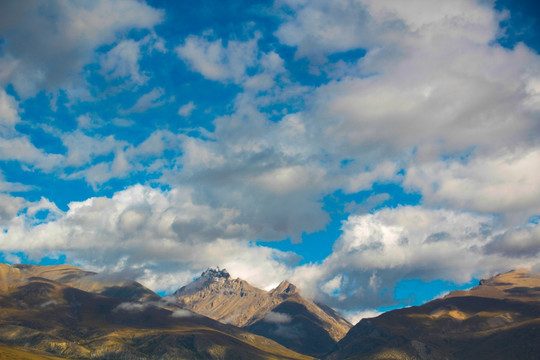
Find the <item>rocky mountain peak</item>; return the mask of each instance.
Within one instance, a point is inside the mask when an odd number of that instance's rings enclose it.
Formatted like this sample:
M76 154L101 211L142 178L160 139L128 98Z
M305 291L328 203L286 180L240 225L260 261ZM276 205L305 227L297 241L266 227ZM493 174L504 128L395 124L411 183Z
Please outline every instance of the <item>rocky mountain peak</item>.
M284 280L274 289L271 292L272 295L284 295L288 296L292 295L297 294L299 293L297 287L293 284L286 280Z
M202 273L201 276L191 283L178 289L172 296L182 296L191 295L206 289L220 287L225 284L229 284L231 277L227 270L218 267L214 268L209 268Z
M208 279L223 279L227 280L231 277L227 270L225 269L221 269L218 267L214 268L209 268L201 274L201 278Z

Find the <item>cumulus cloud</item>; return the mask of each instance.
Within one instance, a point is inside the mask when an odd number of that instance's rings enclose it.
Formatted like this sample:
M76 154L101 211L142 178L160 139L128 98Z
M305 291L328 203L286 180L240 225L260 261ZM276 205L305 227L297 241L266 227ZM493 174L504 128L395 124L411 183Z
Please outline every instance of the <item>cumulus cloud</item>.
M372 214L351 215L342 227L343 233L334 245L332 254L320 264L307 264L296 269L292 281L301 285L307 294L342 309L353 309L359 306L370 308L393 303L393 287L400 280L409 278L430 281L437 279L445 279L464 284L475 276L487 275L517 267L530 267L537 263L538 240L537 227L508 231L497 227L496 217L471 213L407 206L394 209L383 209Z
M266 53L259 51L257 44L261 36L258 32L254 37L245 41L228 40L225 45L223 39L211 40L207 38L191 35L186 38L183 45L178 46L175 50L179 58L185 61L192 69L210 80L240 84L249 89L262 90L270 88L274 83L274 78L279 74L285 71L283 59L274 51ZM256 74L249 76L247 70L256 70Z
M504 213L521 212L532 213L540 211L540 149L535 148L510 152L505 152L488 156L476 157L467 161L436 161L414 166L409 169L406 177L405 184L420 189L430 202L454 205L458 208L467 209L489 213Z
M10 196L5 194L0 193L0 224L3 224L11 220L23 209L26 204L26 202L23 198Z
M455 1L450 4L439 1L420 0L403 4L395 1L343 0L328 2L321 0L307 2L292 0L281 0L276 3L285 8L286 14L292 11L294 15L289 15L284 23L276 30L276 35L284 44L297 47L296 57L309 57L313 60L320 61L328 54L360 48L371 50L401 42L411 40L405 35L413 35L418 38L443 35L459 36L479 42L489 42L497 28L497 18L492 10L473 1L463 0Z
M130 39L122 41L101 57L100 63L102 71L108 78L128 78L136 84L142 84L147 81L148 77L141 73L139 67L139 63L141 56L140 44L133 40Z
M358 0L313 1L279 0L277 6L285 10L274 36L282 42L274 47L261 45L271 37L257 33L248 38L216 38L211 34L187 36L175 50L175 55L203 77L241 90L223 114L218 114L206 129L156 130L149 136L122 140L101 128L106 119L88 112L77 118L79 129L65 133L50 131L66 147L66 154L48 153L35 145L29 136L16 132L21 120L17 98L0 89L0 161L17 161L30 170L55 171L66 180L84 178L98 193L100 186L115 178L127 179L133 174L152 175L167 191L140 185L116 192L111 198L97 196L72 204L65 213L43 200L33 203L4 195L0 218L6 232L0 234L2 251L27 251L35 255L63 252L81 264L95 270L128 269L155 289L172 289L189 281L206 267L219 265L261 287L269 287L290 276L307 294L343 309L368 308L391 302L393 285L404 276L428 281L438 277L464 283L474 276L515 266L532 266L538 249L538 229L523 221L540 211L538 121L540 113L540 56L522 43L509 50L497 45L499 15L490 2L413 0L409 2ZM55 0L42 7L36 3L3 2L0 6L0 37L4 38L0 60L0 85L12 84L21 101L39 91L70 87L83 67L93 59L99 62L97 69L107 80L130 81L137 86L151 82L141 65L146 51L165 51L163 42L154 33L136 40L123 37L128 29L152 29L164 16L142 2L124 0L111 3L101 1L72 4ZM372 189L373 183L391 182L422 193L422 206L369 211L392 195L376 193L360 204L349 203L345 210L352 213L343 224L343 232L327 260L293 269L299 256L256 245L248 240L301 240L302 235L324 229L330 219L322 204L324 197L339 190L348 195ZM284 44L295 48L297 60L307 58L313 72L327 74L316 79L321 86L296 84L287 72L303 62L288 63L278 54ZM169 87L157 83L123 107L125 113L143 113L166 103ZM189 116L196 106L190 101L177 110L179 116ZM366 56L334 61L350 50ZM21 185L0 181L0 190L12 191ZM43 209L52 214L42 222L33 215ZM115 119L118 125L133 125L130 120Z
M252 238L256 230L239 221L237 212L231 209L200 205L195 202L189 189L176 189L166 192L138 185L117 193L111 198L97 197L81 202L70 203L68 212L62 213L47 200L27 204L14 202L11 207L5 209L4 223L8 231L0 234L1 251L24 251L38 258L51 253L64 253L88 269L100 271L127 271L156 290L173 290L190 281L203 270L212 266L226 267L232 275L241 276L253 284L265 288L274 285L291 274L289 265L300 260L294 254L252 244L244 239ZM35 223L33 216L44 209L53 214L46 220ZM21 213L20 206L27 210Z
M372 183L388 180L399 183L402 179L400 170L404 170L406 187L421 191L426 203L460 209L502 214L519 222L538 211L536 170L538 146L537 138L538 98L537 73L540 69L540 56L520 43L512 49L503 48L495 41L500 34L498 23L503 17L488 4L465 0L451 3L419 0L405 5L394 1L345 0L304 2L283 0L278 3L286 9L286 19L276 32L276 36L285 44L296 47L296 57L308 57L313 65L323 72L327 65L319 65L326 55L362 48L367 55L352 61L341 77L317 88L301 116L309 137L324 145L325 155L337 161L348 160L347 165L340 168L335 184L349 193L369 189Z
M215 131L210 139L197 139L183 136L181 145L182 155L179 161L182 165L180 171L166 173L165 181L180 184L190 183L195 191L194 195L199 202L235 209L242 221L257 229L257 237L262 240L281 240L290 236L295 241L300 239L302 232L311 232L321 229L329 218L322 208L319 198L329 187L326 181L326 172L316 157L310 158L310 147L303 147L304 128L292 118L276 124L269 121L255 108L242 105L237 113L215 120Z
M521 257L527 258L536 256L540 251L540 226L538 225L528 224L530 225L510 229L501 234L497 235L492 241L485 246L485 251L488 253L498 253L506 256Z
M43 170L49 172L58 167L62 161L63 155L46 153L46 152L34 146L31 141L27 136L18 136L13 138L3 139L0 143L0 160L9 161L17 161L29 165L34 168Z
M244 42L240 41L230 40L225 47L221 39L213 41L192 35L185 39L184 44L179 46L175 49L178 56L185 61L196 71L200 73L208 79L220 81L233 80L239 83L246 74L247 68L253 66L257 57L257 45L258 37L249 40Z
M52 1L45 4L36 1L22 2L4 1L0 6L0 36L6 40L2 45L2 55L0 59L0 83L4 86L11 83L19 95L25 98L33 95L41 90L53 91L61 87L69 87L78 76L83 66L91 61L95 49L103 44L113 43L121 33L133 28L148 29L162 21L162 12L151 7L142 2L131 0L123 0L112 3L105 1L66 2L60 1Z

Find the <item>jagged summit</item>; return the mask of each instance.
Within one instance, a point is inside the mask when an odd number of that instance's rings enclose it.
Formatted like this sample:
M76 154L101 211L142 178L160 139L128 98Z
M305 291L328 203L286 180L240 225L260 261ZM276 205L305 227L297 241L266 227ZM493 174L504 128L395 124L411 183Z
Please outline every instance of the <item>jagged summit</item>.
M313 356L319 356L331 350L338 340L344 336L352 325L336 313L331 313L321 308L310 300L302 297L297 287L286 280L270 291L265 291L251 285L246 281L239 278L232 279L226 269L208 269L195 281L181 288L168 297L168 301L189 310L222 322L245 328L255 333L272 339L291 349ZM286 334L296 334L293 338Z
M172 294L173 297L185 296L194 294L211 288L215 290L225 283L232 281L231 276L226 269L221 269L218 267L214 268L209 268L202 273L200 277L193 282L187 285L182 287Z
M271 296L272 295L280 295L291 296L295 294L299 294L297 287L293 284L286 280L284 280L274 289L270 291Z
M231 277L227 270L225 269L221 269L218 267L214 268L209 268L201 274L201 278L207 278L218 279L222 278L224 279L228 279Z

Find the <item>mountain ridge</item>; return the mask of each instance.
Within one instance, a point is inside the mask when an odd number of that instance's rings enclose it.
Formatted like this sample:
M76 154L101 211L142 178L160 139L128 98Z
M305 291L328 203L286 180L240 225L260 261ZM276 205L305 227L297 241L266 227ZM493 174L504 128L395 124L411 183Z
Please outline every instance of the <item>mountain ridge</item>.
M16 358L38 359L69 358L88 359L92 358L111 359L220 359L268 360L272 359L307 360L312 358L288 349L269 339L185 310L160 301L133 301L129 299L88 292L54 280L65 279L66 271L77 273L83 269L72 267L60 267L12 266L0 263L0 352Z
M239 278L233 279L226 269L207 269L201 276L191 283L182 287L166 298L181 307L225 323L241 327L258 334L272 339L293 350L313 356L321 356L330 349L342 338L352 326L348 321L334 311L328 312L312 301L301 296L300 292L295 285L286 280L282 281L277 287L269 291L262 290L251 285L246 281ZM312 346L315 342L319 348Z
M422 305L399 309L384 313L375 318L363 319L337 344L335 349L325 357L326 360L367 359L391 359L448 360L517 359L530 360L537 359L540 352L540 285L540 276L524 270L514 270L479 282L479 285L469 290L458 290Z

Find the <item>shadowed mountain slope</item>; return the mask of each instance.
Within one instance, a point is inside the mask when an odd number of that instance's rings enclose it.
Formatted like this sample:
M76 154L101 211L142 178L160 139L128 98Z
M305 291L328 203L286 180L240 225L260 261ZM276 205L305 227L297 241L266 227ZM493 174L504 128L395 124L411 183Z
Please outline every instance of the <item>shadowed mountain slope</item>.
M310 358L294 352L268 339L179 308L162 301L138 302L87 292L44 277L22 277L20 268L2 264L0 270L0 355L32 359L46 358L111 359L306 359ZM43 272L48 267L42 267Z
M220 321L242 327L252 332L272 339L287 347L299 352L313 356L320 356L330 351L341 338L345 335L352 325L337 313L321 307L312 301L302 297L295 286L287 281L282 282L279 286L268 292L252 286L242 279L232 279L226 270L208 269L197 280L181 288L167 298L179 306Z
M0 264L0 284L0 294L8 284L3 279L9 278L11 282L15 283L32 278L42 278L82 290L93 293L135 301L156 301L160 299L160 296L136 281L128 280L112 275L104 275L93 272L86 271L78 267L70 265L54 265L48 266L28 265L18 264L11 266L7 264Z
M540 352L540 276L520 270L498 275L490 279L481 281L479 286L467 291L455 291L444 297L419 306L390 311L372 319L364 319L351 329L347 336L338 343L335 350L325 358L329 360L354 359L474 359L538 359Z

